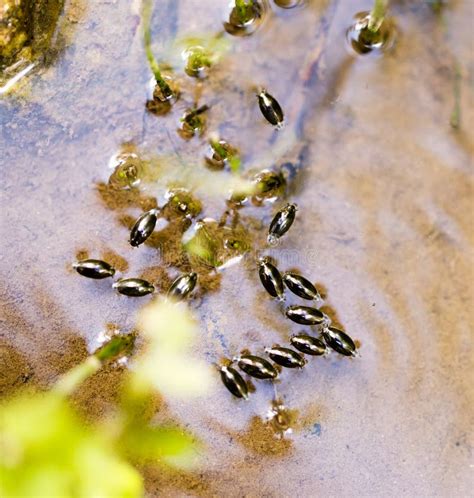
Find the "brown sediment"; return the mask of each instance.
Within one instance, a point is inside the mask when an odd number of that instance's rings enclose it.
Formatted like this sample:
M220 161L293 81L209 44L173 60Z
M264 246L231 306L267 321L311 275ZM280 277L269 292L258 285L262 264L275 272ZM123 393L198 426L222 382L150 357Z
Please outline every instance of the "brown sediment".
M289 455L292 451L292 440L288 438L282 438L276 437L274 427L270 422L262 420L259 416L252 417L246 430L237 432L233 432L222 428L221 430L231 437L237 443L241 445L252 454L275 458Z
M5 341L2 339L0 342L0 398L7 397L25 385L34 382L32 378L34 374L32 367L28 362L27 356L21 353Z
M121 190L104 183L99 183L97 186L97 191L101 200L108 209L115 210L126 208L135 207L141 208L143 211L147 211L153 208L157 207L155 198L153 197L144 195L138 188L131 188L127 190Z
M111 265L112 267L121 272L126 272L128 268L128 264L127 260L116 252L111 249L105 249L101 254L102 259Z

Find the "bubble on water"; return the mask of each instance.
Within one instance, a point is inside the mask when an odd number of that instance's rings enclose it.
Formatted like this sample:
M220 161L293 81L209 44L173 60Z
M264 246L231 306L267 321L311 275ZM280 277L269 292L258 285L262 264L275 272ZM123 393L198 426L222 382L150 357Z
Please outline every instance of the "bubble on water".
M274 0L274 2L277 6L282 8L285 9L291 9L296 7L301 6L306 3L306 0Z
M140 184L143 173L143 166L140 158L135 152L127 151L121 151L109 159L109 168L113 168L113 171L109 178L109 184L113 187L120 190L133 188L138 186Z
M197 45L188 48L182 52L182 56L186 63L184 70L188 76L196 78L203 79L208 76L208 71L211 66L211 55L204 47Z
M266 11L268 7L266 1L254 0L247 0L248 4L239 7L234 3L227 22L224 22L224 28L229 34L237 36L248 36L254 33L261 25L264 19Z
M346 36L348 43L353 51L360 55L364 55L373 52L383 52L388 50L393 47L395 40L395 36L396 32L394 24L390 18L384 18L380 23L376 30L370 29L369 26L371 20L371 16L370 12L360 12L354 16L355 21L346 32Z
M281 172L274 171L269 169L265 169L255 175L254 179L255 189L255 194L252 199L253 203L257 205L264 203L272 203L284 196L287 185L285 178Z

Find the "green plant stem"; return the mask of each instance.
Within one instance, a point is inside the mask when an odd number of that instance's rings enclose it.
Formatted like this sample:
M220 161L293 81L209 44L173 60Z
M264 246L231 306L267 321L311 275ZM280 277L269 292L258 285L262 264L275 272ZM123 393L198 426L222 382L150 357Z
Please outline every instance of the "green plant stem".
M90 356L82 363L73 368L61 377L53 387L52 392L56 393L63 396L67 396L71 394L88 378L97 372L101 368L102 364L100 360L95 356Z
M374 5L372 9L370 14L370 18L368 26L368 29L373 32L377 32L381 25L384 19L388 5L388 0L375 0Z

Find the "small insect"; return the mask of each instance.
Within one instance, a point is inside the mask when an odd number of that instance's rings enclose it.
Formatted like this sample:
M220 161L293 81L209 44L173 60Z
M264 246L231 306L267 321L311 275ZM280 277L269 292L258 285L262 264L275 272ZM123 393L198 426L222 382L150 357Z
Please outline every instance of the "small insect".
M257 96L260 109L263 115L267 120L270 123L278 129L280 129L283 125L284 119L284 115L280 105L276 99L272 96L265 90L262 90Z
M245 354L239 356L236 360L240 369L249 375L258 379L274 379L278 376L278 372L272 364L267 360L263 358L253 355L249 354Z
M277 212L272 221L269 228L268 241L270 244L274 243L289 230L294 221L297 209L296 204L288 204L283 208Z
M248 388L247 384L243 378L237 370L230 366L220 366L219 369L222 381L228 390L236 397L241 398L248 399Z
M155 228L157 220L157 216L159 211L158 209L152 209L144 213L138 218L133 227L130 234L130 243L133 247L137 247L141 244L147 240L152 233Z
M327 350L326 346L323 341L317 338L302 333L291 337L290 342L292 346L302 353L315 356L319 356L325 354Z
M281 275L277 268L269 262L267 258L261 258L259 261L259 275L261 282L263 286L271 296L279 299L283 299L284 291L283 283Z
M178 299L184 299L187 295L191 293L195 287L197 282L197 273L191 272L180 276L175 279L171 285L168 291L168 296Z
M117 290L121 294L128 296L135 297L140 297L154 292L155 288L152 284L145 280L137 278L128 278L124 279L120 279L113 284L113 288Z
M291 368L302 368L306 363L306 361L302 355L291 349L275 345L271 348L266 349L266 352L274 362L284 367Z
M197 133L201 134L204 128L206 119L204 113L209 110L209 106L203 105L201 107L189 110L188 109L181 119L181 127L179 130L180 134L183 138L188 139L192 138Z
M299 324L304 325L316 325L326 323L328 322L328 317L322 312L316 308L309 307L305 306L295 305L287 308L285 312L287 317L291 320Z
M291 291L298 296L304 299L311 300L320 300L321 298L317 290L313 284L309 280L302 276L295 273L286 272L283 276L283 281L290 290Z
M356 356L357 354L355 343L353 341L346 333L340 330L333 327L325 327L322 332L322 335L327 345L340 354L346 356Z
M102 279L114 276L115 270L111 265L101 260L93 259L87 259L76 262L72 265L75 270L81 275L89 278L96 279Z
M165 79L161 78L156 78L156 85L155 90L152 97L156 98L162 102L166 102L171 100L175 98L175 94L168 83L167 83Z

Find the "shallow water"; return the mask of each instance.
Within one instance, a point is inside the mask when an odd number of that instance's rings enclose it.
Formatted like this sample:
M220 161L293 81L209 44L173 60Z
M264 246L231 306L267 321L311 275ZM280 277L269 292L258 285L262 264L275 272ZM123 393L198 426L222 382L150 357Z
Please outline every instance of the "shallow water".
M354 14L370 8L370 2L311 2L292 10L273 9L254 36L231 39L232 49L204 84L200 103L211 102L208 125L243 152L245 168L271 166L274 160L293 159L309 144L290 199L299 204L297 220L280 245L270 251L283 269L296 268L322 287L328 312L361 344L361 357L353 360L331 357L311 360L301 372L285 371L277 388L278 396L299 415L292 433L278 441L261 421L268 413L274 394L272 386L260 382L247 403L234 400L218 381L205 400L167 400L170 410L206 443L201 470L190 480L184 477L168 481L150 471L146 481L149 493L170 496L467 496L472 485L472 337L472 125L472 8L468 2L452 2L439 19L423 2L394 2L392 11L400 31L395 49L384 56L355 57L346 48L343 35ZM40 384L50 385L59 373L60 356L68 354L71 335L85 338L90 351L108 322L129 329L142 302L114 294L108 282L89 281L76 276L69 266L81 250L96 258L114 253L128 275L159 275L156 250L146 245L135 251L129 245L123 218L141 213L139 204L110 210L99 194L96 185L109 179L108 160L128 141L153 154L173 155L177 149L183 161L193 162L207 151L206 136L185 143L175 132L183 111L194 103L188 92L169 116L157 117L145 112L146 88L150 75L143 52L135 4L122 1L70 4L64 17L70 41L55 63L34 76L17 95L0 101L3 169L1 278L3 287L2 341L24 359ZM212 362L248 347L255 353L303 328L286 321L260 285L251 256L221 271L220 288L190 303L200 318L202 338L193 354ZM227 2L157 0L152 24L156 54L163 53L175 36L220 31ZM287 127L277 133L261 118L252 89L264 85L280 102L287 116ZM461 128L454 131L448 122L454 105L455 63L461 66ZM243 209L242 216L263 220L261 240L275 207ZM219 219L226 208L222 200L206 199L203 215ZM320 52L325 56L309 71Z

